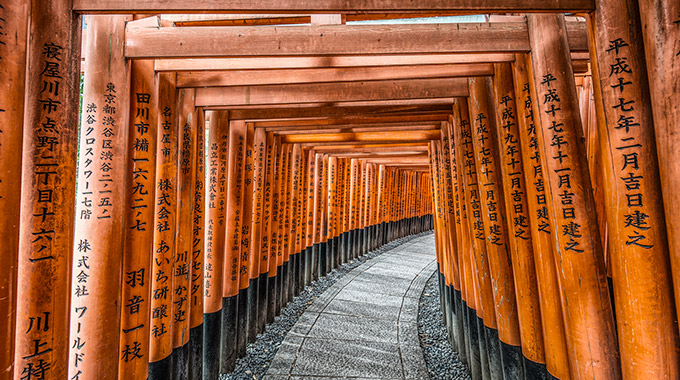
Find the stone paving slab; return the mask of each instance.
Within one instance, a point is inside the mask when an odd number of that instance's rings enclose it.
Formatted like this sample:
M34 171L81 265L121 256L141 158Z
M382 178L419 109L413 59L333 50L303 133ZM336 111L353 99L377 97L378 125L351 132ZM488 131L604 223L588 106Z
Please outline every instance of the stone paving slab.
M431 233L414 239L390 250L354 269L337 282L310 305L284 339L264 378L268 380L333 379L409 380L424 379L428 377L417 333L417 318L419 297L428 279L436 268L434 238Z

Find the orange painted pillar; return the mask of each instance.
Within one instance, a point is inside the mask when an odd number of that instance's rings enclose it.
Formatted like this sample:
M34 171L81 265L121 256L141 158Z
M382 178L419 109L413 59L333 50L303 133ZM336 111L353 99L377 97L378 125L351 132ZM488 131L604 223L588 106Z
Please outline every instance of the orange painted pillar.
M291 151L290 174L288 184L290 190L289 194L288 221L288 228L287 232L289 237L288 256L289 254L289 269L290 277L288 295L287 301L292 301L293 297L297 295L299 287L300 256L297 254L300 252L301 244L299 230L300 232L300 193L302 168L301 161L301 149L299 144L293 144Z
M675 296L676 316L680 314L680 222L672 211L680 202L680 189L677 178L680 178L680 154L678 150L680 139L677 133L677 127L680 123L680 108L677 101L680 85L680 8L679 2L672 0L638 0L649 82L659 167L659 172L665 211L665 216Z
M314 150L310 149L307 153L307 172L305 186L306 203L305 230L305 242L306 250L305 255L306 259L305 264L305 273L304 284L309 285L314 280L313 275L313 263L315 262L316 252L314 244L314 230L315 226L314 217L314 211L316 206L314 197L316 180L315 181L316 161L316 155Z
M312 208L312 239L313 247L311 269L311 277L312 281L316 281L319 277L319 262L321 255L321 247L320 234L321 224L320 219L321 209L320 190L322 186L323 169L322 165L323 161L323 156L317 152L313 154L314 167L313 171Z
M528 209L537 279L541 312L541 318L547 370L555 377L566 380L570 379L570 362L567 350L563 317L563 304L561 299L554 258L554 239L555 229L549 216L543 161L540 154L536 129L538 114L531 91L530 81L534 80L530 73L530 56L526 54L517 54L514 67L514 80L519 138L525 179Z
M336 227L338 210L336 200L337 202L338 184L338 164L337 157L331 155L328 159L328 172L327 176L328 182L328 202L328 208L327 212L328 218L327 238L330 249L328 253L326 264L327 269L329 272L336 267L337 244L336 233Z
M127 157L129 189L123 231L125 235L122 260L123 269L122 300L119 347L137 347L138 353L133 361L131 356L120 357L118 372L120 378L131 378L148 375L149 351L149 317L151 309L150 288L153 239L156 160L156 132L158 125L158 95L156 91L156 80L152 61L138 60L131 63L129 140ZM145 173L144 177L134 173Z
M545 355L536 271L534 261L532 238L528 217L529 212L522 160L517 115L517 99L514 89L512 68L510 63L494 64L493 93L493 105L496 109L496 136L498 143L499 163L505 207L509 247L517 299L518 317L526 377L530 378L546 376Z
M273 133L266 133L266 164L264 176L263 203L262 230L261 252L262 256L261 267L261 276L266 277L266 298L266 323L273 321L276 313L275 307L276 303L274 297L276 293L276 269L277 267L275 246L276 242L276 238L274 226L274 216L273 211L276 206L275 195L274 173L278 168L276 165L276 159L277 153L274 141Z
M240 239L241 246L240 251L239 288L239 303L238 326L237 328L239 336L238 340L239 350L244 353L248 342L251 338L249 335L257 336L250 333L251 320L253 323L256 311L256 298L257 294L256 283L250 278L251 268L255 266L253 255L251 255L252 235L254 179L253 160L254 134L254 127L252 123L246 123L246 142L245 146L243 183L242 214L243 215Z
M604 186L606 219L610 236L609 245L622 376L626 379L647 377L668 378L680 378L680 357L677 349L680 345L678 339L670 261L666 232L652 115L652 110L637 2L616 0L606 2L598 1L597 11L589 16L591 60L597 64L599 83L595 90L601 92L604 119L598 124L605 147L602 152L608 155L612 164L603 169L606 173Z
M266 131L262 128L254 129L253 151L252 155L253 159L253 191L252 195L253 211L253 219L251 231L251 236L250 255L252 259L249 276L251 280L256 282L256 312L249 331L249 336L256 337L257 333L262 332L266 323L267 299L267 276L263 274L268 273L268 255L263 249L263 228L265 179L267 147L266 142ZM250 195L246 192L246 196Z
M487 249L485 242L485 231L482 216L481 197L473 146L473 139L467 101L460 99L454 105L454 121L458 127L460 146L462 165L466 203L473 256L471 265L473 282L477 291L476 313L469 316L471 354L470 359L472 376L489 376L489 360L487 352L486 331L497 330L497 324Z
M277 139L275 143L277 155L275 159L276 169L274 172L274 178L272 214L272 254L269 256L274 259L275 263L276 287L276 292L274 296L275 310L275 314L279 313L281 306L281 298L283 282L283 239L282 234L285 204L285 200L282 201L285 189L282 185L285 175L284 171L286 170L285 161L287 152ZM269 273L271 278L272 272Z
M190 303L193 230L193 211L195 183L195 171L196 131L197 127L195 105L195 89L180 89L178 93L178 125L179 129L177 177L176 234L172 275L172 286L173 357L173 377L178 378L187 378L189 358L188 343L190 335Z
M118 357L122 360L144 360L134 346L121 347L121 356L119 356L119 341L121 313L119 308L122 288L123 219L126 196L126 168L128 149L129 94L129 67L124 57L124 27L130 16L91 16L86 19L87 42L84 53L87 57L84 66L82 125L80 138L78 183L76 206L74 261L71 283L71 318L70 341L74 343L69 350L69 377L94 379L118 374ZM47 145L48 150L53 146L54 142ZM125 186L116 186L122 182Z
M316 278L323 277L326 273L325 265L326 249L326 245L324 228L324 207L326 196L324 187L327 182L325 179L326 168L324 163L325 159L325 155L317 154L315 158L315 164L316 172L315 176L316 180L315 191L315 201L316 207L314 217L316 226L315 227L315 244L318 244L318 248L317 259L315 265L317 269L316 272Z
M171 357L173 346L173 317L172 313L173 275L173 267L176 239L177 202L178 122L177 97L175 83L177 75L168 73L158 73L157 78L157 113L157 138L154 213L154 221L152 225L154 229L151 277L151 302L149 358L149 379L168 379L172 374Z
M220 346L222 308L223 270L225 257L227 170L228 152L228 128L229 124L228 111L211 111L208 138L206 204L205 248L203 313L204 318L203 334L204 338L203 353L203 376L207 379L214 379L219 376Z
M0 271L0 342L4 342L5 349L0 352L0 380L11 380L14 372L14 342L16 322L16 296L19 237L19 228L21 197L21 165L23 129L25 83L26 65L26 41L30 2L26 0L4 2L0 3L0 28L4 31L0 36L0 55L3 63L0 69L0 83L5 84L0 94L0 157L0 210L4 210L0 219L0 236L3 236L3 248L0 252L0 262L5 263ZM15 126L10 129L5 126Z
M239 287L239 278L241 247L241 234L243 218L243 201L244 163L246 147L246 126L244 120L230 120L229 127L229 132L227 176L227 193L226 197L227 209L227 225L225 243L226 250L223 274L223 295L220 374L232 372L237 358L240 353L238 325Z
M190 311L189 364L189 379L202 379L203 352L204 290L205 236L205 221L206 214L205 205L206 193L205 189L206 169L206 112L199 107L196 111L196 127L194 167L193 221L191 255L191 271L189 295Z
M469 106L472 123L471 130L480 190L480 200L488 258L495 303L495 307L502 360L502 369L504 377L517 378L523 376L520 347L521 343L517 311L517 306L512 261L509 248L503 191L501 185L498 152L494 142L496 126L494 112L490 105L490 78L469 78L470 96ZM487 341L489 348L490 370L494 377L494 338L487 334Z
M612 309L607 285L600 238L587 164L581 143L582 131L566 34L566 24L562 15L533 14L527 16L532 53L532 63L541 124L538 139L547 160L545 173L552 202L549 206L549 212L555 223L557 235L558 255L555 259L565 304L565 325L569 351L573 352L575 360L572 370L575 378L596 378L619 379L620 375Z
M281 295L280 301L282 309L289 300L291 277L291 265L290 261L291 239L290 229L292 224L291 219L291 200L292 192L291 188L292 178L292 144L283 144L283 172L281 178L281 186L280 205L279 242L280 258L282 265L282 279L280 291Z
M80 19L73 15L70 0L31 1L26 52L26 74L23 121L21 216L19 227L19 243L17 273L16 310L17 315L14 359L14 377L18 379L29 374L36 377L66 378L69 364L72 358L67 355L71 343L68 334L70 307L70 279L72 264L77 142L78 85L80 54ZM9 39L13 28L8 27L0 38L11 49L13 44ZM5 113L10 110L7 104L0 104ZM20 7L21 2L11 1ZM48 30L45 25L54 26ZM1 129L7 129L3 122Z
M272 133L267 133L268 146L271 146L271 159L269 159L267 170L267 179L270 189L270 204L269 208L271 209L268 238L269 252L268 280L269 286L267 320L269 322L273 321L275 316L278 312L277 306L278 284L277 269L278 271L278 203L279 205L278 178L281 169L279 158L281 154L280 147L276 142Z

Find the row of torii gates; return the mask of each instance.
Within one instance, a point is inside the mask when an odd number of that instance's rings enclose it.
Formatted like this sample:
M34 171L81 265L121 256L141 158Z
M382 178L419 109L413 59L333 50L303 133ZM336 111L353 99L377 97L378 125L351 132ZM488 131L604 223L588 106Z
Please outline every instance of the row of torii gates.
M0 0L0 257L0 379L212 379L232 369L236 358L282 307L307 284L345 262L398 237L434 228L446 319L453 342L475 379L680 379L680 354L677 318L680 293L680 222L674 213L680 201L680 8L678 0L507 0L354 1L126 0ZM489 13L483 23L359 25L350 21L442 16Z

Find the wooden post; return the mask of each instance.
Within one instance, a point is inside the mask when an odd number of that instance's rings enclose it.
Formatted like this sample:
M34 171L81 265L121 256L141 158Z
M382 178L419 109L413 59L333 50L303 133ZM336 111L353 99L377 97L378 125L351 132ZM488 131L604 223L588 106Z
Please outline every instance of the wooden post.
M158 117L155 184L156 190L153 228L154 228L151 286L150 348L149 359L149 379L166 379L171 377L171 357L173 346L173 318L172 314L173 266L176 240L177 200L178 123L177 100L175 84L176 78L175 74L159 73L157 79Z
M289 239L288 252L289 272L290 280L287 301L291 301L297 292L299 273L299 264L300 240L298 232L300 225L299 220L300 216L299 212L301 176L301 150L299 144L292 144L290 160L290 173L288 181L289 194L287 198L289 203L287 216L287 223L288 227L287 232Z
M179 114L178 125L180 136L178 143L179 161L176 174L177 178L176 232L177 230L172 273L173 281L172 293L173 353L173 377L178 378L188 378L188 344L190 333L190 317L191 265L193 233L193 213L194 197L196 130L197 126L194 102L195 90L191 89L180 89L178 93L178 102Z
M72 13L70 0L31 1L26 54L26 73L23 130L21 212L17 274L17 314L14 361L14 377L43 376L54 378L66 378L70 360L68 352L71 343L67 335L70 312L70 277L72 265L77 135L78 80L80 56L80 18ZM6 43L11 36L3 35L2 41ZM50 30L44 25L54 25Z
M469 82L470 88L470 114L473 121L471 131L480 188L480 198L488 258L495 303L496 318L497 318L504 377L519 378L524 377L521 362L519 325L511 259L509 252L507 228L503 193L500 183L500 175L497 149L493 139L496 135L493 109L489 107L489 95L490 78L470 78ZM490 364L493 364L493 339L488 339Z
M678 149L680 138L677 133L677 127L680 123L680 108L677 102L680 84L680 3L672 0L638 0L649 83L659 165L659 171L665 211L665 216L675 295L676 315L680 315L680 222L671 211L675 209L680 202L680 187L677 182L680 177L680 153Z
M328 203L328 211L327 209L328 221L327 236L329 244L331 247L329 257L327 257L327 269L330 273L335 267L335 259L337 252L337 247L335 238L335 234L337 214L338 211L336 206L338 181L337 180L338 173L337 156L330 156L328 159Z
M143 360L138 350L139 345L121 347L121 357L118 351L121 313L119 307L122 293L123 211L125 207L125 185L128 148L129 98L129 67L123 54L124 46L123 34L126 21L131 20L130 16L91 16L86 19L87 45L85 49L87 56L84 68L82 123L80 142L78 185L76 209L74 260L76 264L72 271L71 290L71 318L70 341L75 342L70 349L69 377L96 378L118 373L118 360ZM116 185L121 180L124 186Z
M565 303L565 325L569 351L574 352L575 362L572 371L580 377L616 379L620 378L612 307L607 286L603 257L588 168L580 141L583 133L580 120L573 74L566 36L566 26L563 15L544 15L532 14L527 16L532 52L533 73L536 89L541 126L538 138L547 160L546 175L551 202L549 206L550 215L555 222L558 247L556 261L558 277Z
M204 379L216 379L219 375L221 322L222 318L222 294L224 278L223 271L225 257L226 221L227 164L228 158L228 129L229 125L228 111L211 111L208 141L208 172L206 230L205 236L206 242L205 249L204 292L203 373Z
M622 374L624 378L637 378L652 375L661 378L680 378L680 358L676 349L679 345L673 296L673 288L658 167L650 98L637 2L633 1L618 0L605 2L599 0L597 10L589 16L591 60L597 64L599 83L604 110L602 123L598 123L607 154L612 165L606 167L604 195L606 215L610 237L609 243Z
M278 210L278 194L276 186L276 177L280 167L278 163L278 158L279 152L278 147L274 140L273 133L267 133L267 166L265 194L265 221L269 212L269 221L265 223L263 234L263 251L268 252L268 292L267 323L272 322L277 312L276 307L277 281L276 277L278 264L277 261L277 255L278 239L277 234Z
M562 316L563 305L558 282L553 252L555 248L554 239L555 230L549 215L543 161L540 154L536 129L537 121L539 115L531 91L530 81L534 81L530 73L530 55L518 53L514 67L514 79L516 102L518 129L525 180L530 224L539 295L543 336L547 370L555 377L566 380L570 378L570 363L566 345L564 324Z
M4 30L0 36L0 82L3 86L0 96L0 130L0 210L4 210L0 219L0 236L3 236L3 248L0 252L0 262L5 263L0 273L0 341L4 343L5 348L0 354L0 380L11 380L14 373L14 349L17 299L16 295L19 240L19 228L21 197L21 166L23 130L26 59L26 43L30 1L26 0L0 1L0 29Z
M131 62L131 67L129 140L127 158L127 182L130 186L126 207L124 232L122 300L123 304L132 306L121 308L120 341L119 347L137 347L138 355L133 361L129 355L119 361L118 375L122 378L131 378L148 375L149 351L149 318L151 310L150 285L154 227L155 175L156 171L156 132L158 125L158 99L156 79L152 61L139 60ZM134 173L145 173L144 177Z
M229 140L227 175L227 193L226 197L227 209L227 226L225 242L226 251L223 274L224 278L223 283L222 333L220 374L228 373L233 371L239 348L237 325L238 313L239 277L241 246L240 236L242 227L243 215L242 200L243 196L244 164L246 140L246 126L243 120L232 120L229 124Z
M250 254L253 258L253 265L249 268L251 269L250 278L257 282L257 305L254 322L253 339L256 334L263 331L266 323L267 299L267 276L264 274L268 272L268 254L266 250L263 250L263 222L265 213L264 194L265 189L266 158L267 151L266 138L266 134L264 128L257 128L254 132L253 155L253 183L254 189L252 198L253 206L253 222L251 232L251 250Z
M314 152L314 165L313 202L312 218L313 230L313 247L312 272L312 280L316 281L319 277L319 262L321 255L321 208L322 210L320 192L322 187L323 167L323 155Z
M285 289L284 288L285 277L287 273L287 268L285 258L284 234L285 230L285 223L287 219L286 215L286 181L289 164L288 158L290 150L290 145L277 142L280 153L277 164L280 169L276 171L277 215L276 231L277 237L276 248L277 260L277 293L275 297L276 301L276 312L279 313L282 306L282 302Z
M315 227L314 212L316 206L314 197L315 191L316 154L312 148L307 154L307 178L305 186L306 186L306 223L305 223L306 259L305 285L309 285L314 279L313 270L316 254L314 239L314 229Z
M493 93L493 103L496 109L496 133L499 155L499 165L501 172L508 233L508 238L517 299L519 325L526 376L530 378L541 378L546 376L545 358L538 289L532 241L532 235L529 224L529 212L521 153L517 116L517 99L514 89L512 68L509 63L494 64Z
M245 293L242 301L245 306L242 313L239 314L239 334L244 337L242 341L244 351L247 343L257 337L254 328L255 317L257 310L257 284L255 279L250 275L254 273L255 261L255 257L251 251L254 242L252 240L254 201L254 162L253 158L255 129L251 122L246 125L246 143L244 163L243 206L243 221L241 232L240 281L240 290Z
M190 312L189 363L189 379L202 379L203 354L204 290L205 237L205 216L205 204L206 194L205 190L206 166L206 115L204 110L200 108L196 110L196 128L194 165L195 169L193 203L191 265L191 273L189 294Z
M292 144L284 144L283 149L283 172L281 178L280 210L279 237L280 242L279 249L281 253L280 259L282 262L282 280L280 290L281 295L279 309L284 307L289 300L291 276L292 267L290 262L291 236L290 230L291 226L291 203L292 165L292 160L293 156L292 151Z

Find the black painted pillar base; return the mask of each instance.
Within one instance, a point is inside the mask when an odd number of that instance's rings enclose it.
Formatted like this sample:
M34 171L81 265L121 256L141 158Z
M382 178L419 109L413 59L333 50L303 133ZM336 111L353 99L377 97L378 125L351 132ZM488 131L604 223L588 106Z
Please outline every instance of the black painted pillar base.
M479 340L480 340L478 321L478 319L474 310L468 307L467 312L467 316L469 329L470 343L469 368L473 380L478 380L482 379L481 361L480 346Z
M314 248L314 245L305 248L304 252L305 262L304 269L305 267L304 274L304 285L305 287L311 284L313 280L312 269L314 256L313 252Z
M238 296L233 296L231 297L223 298L221 332L220 355L220 374L224 374L233 372L237 356L237 347L236 343L237 329L237 320Z
M458 343L458 350L461 361L466 362L467 360L467 352L466 348L467 346L466 337L463 314L464 310L464 303L462 299L462 295L460 291L454 290L453 298L454 304L456 324L456 329L455 333L457 337Z
M283 290L284 282L284 269L285 263L281 263L283 264L277 267L276 283L277 281L276 292L274 299L276 306L276 310L275 314L277 317L280 313L282 306L283 294L284 294Z
M258 278L258 284L257 315L256 330L257 334L264 332L267 321L268 315L268 286L269 288L268 279L268 273L262 273Z
M290 290L290 280L291 276L290 272L291 270L290 265L290 261L284 261L282 268L282 283L281 290L279 311L284 308L287 302L288 298L288 294Z
M517 346L509 345L499 340L500 344L501 359L503 371L503 375L502 379L507 380L522 380L525 378L523 365L524 359L523 355L521 351L521 347Z
M240 289L237 299L237 329L236 333L237 353L236 357L238 358L244 356L246 352L247 338L247 328L248 306L248 295L250 288Z
M203 369L203 378L206 380L216 380L219 378L220 370L220 360L221 356L220 347L221 338L222 310L216 312L204 314L203 333L203 351L202 355Z
M326 241L327 242L322 242L319 244L318 257L318 273L319 277L323 277L327 275L328 271L327 272L327 267L326 265L327 261L326 257L327 257L327 249L328 242Z
M189 380L203 380L203 338L204 328L202 324L190 329L189 352Z
M174 356L172 353L165 358L161 360L149 363L148 380L167 380L172 379L173 371L173 360Z
M290 267L290 285L289 283L290 289L288 295L287 301L289 302L297 295L300 267L300 256L298 251L294 254L290 255L289 259Z
M277 315L277 301L276 303L278 292L278 275L276 276L269 277L269 274L267 274L268 278L267 297L267 323L272 323Z
M524 366L524 372L526 380L555 380L556 378L549 373L545 364L535 362L525 357L523 358Z
M172 354L173 379L188 379L189 375L189 345L188 343L178 347L174 348Z
M487 331L488 329L484 324L481 318L477 317L477 324L479 340L479 351L481 372L483 380L491 380L490 363L489 350L490 350L488 342L489 335Z
M257 335L257 319L259 310L258 307L258 295L259 291L258 287L259 283L258 278L250 279L249 284L247 295L247 342L250 343L255 342Z
M312 281L317 281L319 277L319 259L320 245L321 244L317 243L312 246L312 265L311 267Z
M497 329L486 327L485 333L486 333L487 350L489 371L491 380L503 380L503 363L501 357L501 353L500 342Z

